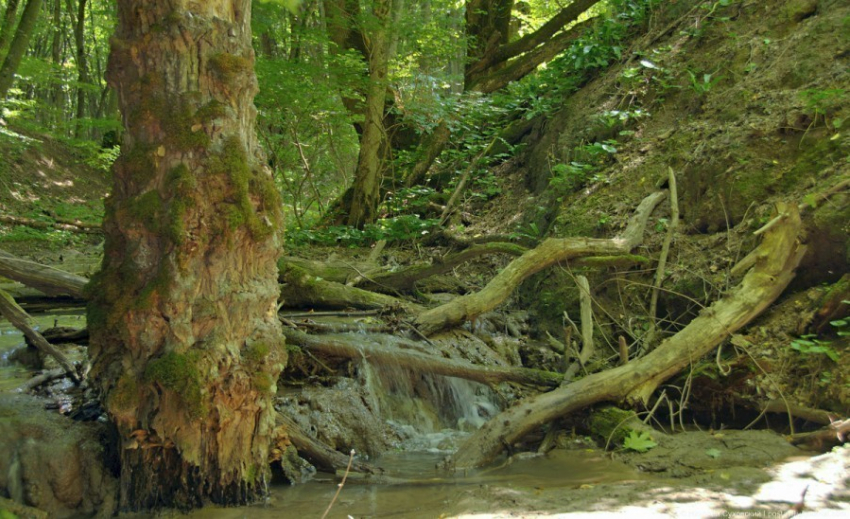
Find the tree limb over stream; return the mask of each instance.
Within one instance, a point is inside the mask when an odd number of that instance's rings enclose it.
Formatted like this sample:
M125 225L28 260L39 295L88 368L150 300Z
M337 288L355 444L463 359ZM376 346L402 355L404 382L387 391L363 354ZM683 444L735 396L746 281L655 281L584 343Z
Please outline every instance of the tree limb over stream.
M353 358L365 357L384 365L392 365L397 364L409 369L432 374L456 377L488 384L495 384L508 381L539 387L556 387L563 378L562 374L528 368L496 366L479 366L463 361L445 358L397 348L393 349L354 341L338 336L315 336L289 328L283 328L288 343L300 346L315 352L320 352L326 355Z
M680 332L664 341L648 355L622 366L588 376L576 382L547 393L526 399L493 418L461 445L456 454L445 462L446 469L463 469L480 467L492 461L504 448L538 427L555 419L598 402L628 400L645 402L658 385L709 352L729 335L747 324L773 303L791 281L806 248L797 241L802 225L797 207L784 204L777 209L781 217L778 223L764 233L764 239L756 250L757 258L752 269L746 274L739 286L707 308Z

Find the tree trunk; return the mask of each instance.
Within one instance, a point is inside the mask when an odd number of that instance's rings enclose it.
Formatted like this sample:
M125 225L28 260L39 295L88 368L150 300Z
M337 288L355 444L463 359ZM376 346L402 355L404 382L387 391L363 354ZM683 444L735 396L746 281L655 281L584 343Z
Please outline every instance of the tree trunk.
M78 0L76 20L74 26L74 38L76 51L75 58L78 75L77 100L74 136L79 139L81 128L80 122L85 115L87 94L86 87L90 81L89 78L87 58L87 50L85 44L85 16L87 0ZM69 13L73 12L70 8L69 4Z
M514 0L467 0L466 7L467 63L465 72L466 84L466 89L469 89L469 79L474 66L478 61L508 41L510 22L514 4Z
M6 58L5 57L7 49L11 40L17 16L17 9L19 0L8 0L0 29L0 61Z
M8 92L13 83L15 74L26 50L29 43L31 34L39 15L42 2L42 0L28 0L23 12L13 40L0 68L0 101L5 100Z
M108 71L108 81L117 90L125 128L121 154L114 167L114 183L104 219L105 247L102 270L92 279L88 312L93 375L103 393L104 405L121 438L121 507L132 510L163 506L189 508L206 503L239 504L251 502L266 494L268 455L276 416L271 402L286 355L275 309L278 295L276 260L279 253L280 202L270 174L263 167L256 143L254 96L257 90L250 30L251 0L208 0L204 2L120 0Z
M369 86L367 90L365 116L360 144L360 150L348 215L347 224L359 228L376 220L381 187L383 158L381 153L385 139L386 130L383 123L386 98L386 81L388 69L390 40L389 25L392 0L376 0L373 8L374 28L368 35Z

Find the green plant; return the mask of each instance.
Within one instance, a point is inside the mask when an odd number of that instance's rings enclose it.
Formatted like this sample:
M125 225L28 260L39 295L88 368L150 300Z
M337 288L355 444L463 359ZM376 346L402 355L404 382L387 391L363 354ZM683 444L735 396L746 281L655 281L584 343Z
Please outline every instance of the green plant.
M700 75L688 69L686 72L688 75L690 80L688 87L701 97L709 93L714 86L722 79L722 76L717 76L716 71L713 73L704 73Z
M642 453L646 452L657 446L657 443L653 441L650 435L646 432L639 432L632 430L624 440L623 445L624 449Z
M821 354L825 355L834 362L839 362L839 354L831 347L832 341L827 339L820 339L817 334L807 334L791 341L791 348L799 352L804 355ZM830 325L834 328L838 337L845 337L850 336L850 330L846 329L850 323L849 319L840 319L838 320L830 321ZM846 304L850 304L847 300L842 302Z
M805 355L818 354L824 354L836 363L839 359L838 353L830 346L830 341L826 341L818 339L816 334L807 334L791 341L791 345L792 349L796 350Z
M812 114L813 119L810 127L816 125L819 118L828 126L830 126L829 119L832 113L847 101L845 89L808 89L800 92L800 96L806 107ZM842 126L843 120L835 118L832 122L832 128L837 129Z

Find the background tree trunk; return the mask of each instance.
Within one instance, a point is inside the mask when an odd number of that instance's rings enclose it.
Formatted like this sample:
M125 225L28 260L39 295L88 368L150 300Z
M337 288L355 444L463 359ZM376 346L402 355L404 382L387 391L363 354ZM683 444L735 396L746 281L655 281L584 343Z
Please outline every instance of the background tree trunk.
M253 99L257 90L250 30L251 0L210 0L190 3L161 0L120 0L107 77L117 91L125 128L120 157L114 167L114 184L104 223L106 237L103 267L92 281L88 314L94 376L103 392L104 404L121 438L121 507L128 510L163 506L189 508L211 501L224 504L245 504L265 494L268 456L275 418L272 403L277 378L286 360L276 310L278 292L276 262L279 251L280 202L271 177L257 153Z
M374 222L379 201L383 158L381 153L386 131L384 124L384 110L386 99L386 81L388 69L390 44L389 23L391 15L392 0L376 0L373 8L374 26L368 37L369 44L367 50L370 76L366 98L365 119L360 144L360 151L347 223L361 229L364 224Z
M18 68L29 43L31 34L37 20L41 8L42 0L28 0L23 12L13 40L0 68L0 100L4 100L14 80L14 76Z
M4 15L0 29L0 60L5 59L7 48L11 40L17 16L17 9L19 0L8 0L4 13Z

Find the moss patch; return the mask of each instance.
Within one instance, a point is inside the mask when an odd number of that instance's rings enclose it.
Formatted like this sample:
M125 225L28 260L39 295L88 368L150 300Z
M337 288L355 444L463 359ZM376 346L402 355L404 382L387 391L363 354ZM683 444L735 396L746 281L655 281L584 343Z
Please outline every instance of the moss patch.
M183 401L189 414L194 417L206 415L206 407L202 401L201 376L197 366L200 357L195 351L184 354L170 352L150 362L147 366L145 372L145 380L149 383L155 383L179 396Z
M252 60L227 53L218 53L210 58L208 65L211 71L222 81L229 84L239 77L254 73Z

